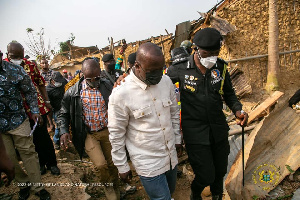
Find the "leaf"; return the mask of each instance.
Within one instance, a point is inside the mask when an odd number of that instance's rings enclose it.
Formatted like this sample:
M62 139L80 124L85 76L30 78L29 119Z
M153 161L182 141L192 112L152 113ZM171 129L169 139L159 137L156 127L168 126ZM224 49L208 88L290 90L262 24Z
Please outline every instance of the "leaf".
M252 197L253 200L257 200L258 198L259 197L255 195L253 196Z
M294 173L295 171L292 169L291 168L289 165L285 165L287 169L288 169L290 173Z
M26 29L27 33L30 33L34 30L32 28L28 28Z

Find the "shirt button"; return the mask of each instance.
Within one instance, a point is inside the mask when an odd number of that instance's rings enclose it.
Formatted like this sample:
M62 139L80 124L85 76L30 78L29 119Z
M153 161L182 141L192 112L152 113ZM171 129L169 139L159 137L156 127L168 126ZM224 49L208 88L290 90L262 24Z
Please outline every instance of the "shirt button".
M141 115L144 115L144 112L142 112Z
M160 116L160 113L157 115Z
M156 101L156 98L154 98L153 101Z
M168 104L170 104L170 101L168 101Z
M161 129L164 130L165 130L165 128Z

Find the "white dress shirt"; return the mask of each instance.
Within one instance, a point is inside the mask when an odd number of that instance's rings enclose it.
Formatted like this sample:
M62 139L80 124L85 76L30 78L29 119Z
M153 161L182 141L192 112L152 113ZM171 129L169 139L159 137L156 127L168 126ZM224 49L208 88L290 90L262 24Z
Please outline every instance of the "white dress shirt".
M180 114L179 108L176 100L173 83L168 76L163 75L161 81L156 85L148 86L134 75L133 71L125 80L121 85L113 89L112 93L109 99L108 112L108 128L110 133L109 137L112 147L112 159L115 165L118 169L120 173L124 173L130 170L127 160L125 148L125 143L132 162L138 175L149 177L153 177L164 173L174 167L178 164L177 154L175 144L181 144L180 126L179 122Z

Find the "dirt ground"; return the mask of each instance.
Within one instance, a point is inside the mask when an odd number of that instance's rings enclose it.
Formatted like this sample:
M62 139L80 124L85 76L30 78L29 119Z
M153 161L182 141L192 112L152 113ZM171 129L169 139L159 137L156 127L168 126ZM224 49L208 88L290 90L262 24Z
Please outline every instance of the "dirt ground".
M79 162L78 154L76 154L72 148L66 152L62 151L56 151L58 162L58 166L61 171L61 175L57 176L53 176L49 171L44 175L42 175L42 183L44 183L46 188L50 193L53 199L59 199L69 200L73 199L84 200L97 200L95 199L106 200L102 186L86 186L82 183L86 183L96 185L97 181L95 177L95 169L88 158L83 159L84 162ZM191 169L187 161L185 161L179 165L179 169L184 172L177 179L176 190L172 197L177 200L184 200L189 199L190 193L190 186L193 176L190 171ZM125 196L125 200L147 200L149 199L135 171L133 169L133 178L131 182L131 186L136 186L137 190L134 194L129 194ZM0 187L0 194L4 193L12 196L12 200L18 200L18 189L14 182L8 187ZM203 199L207 200L211 199L209 189L207 187L203 193ZM38 200L39 198L32 193L32 192L28 200ZM120 185L120 190L124 190L124 185ZM223 199L229 200L228 194L225 198ZM5 199L0 195L0 200Z
M45 175L42 175L42 181L54 200L73 200L71 199L80 200L93 200L97 199L104 200L106 199L101 186L91 186L92 184L97 183L95 176L95 171L93 166L88 158L84 158L82 163L79 161L79 157L74 148L70 148L67 152L57 150L56 153L59 167L61 171L61 175L57 176L52 176L49 170ZM184 172L178 177L177 181L176 190L172 197L176 200L188 200L190 195L190 186L193 176L188 161L184 161L179 165L179 169ZM253 94L246 97L241 100L244 106L245 111L249 112L261 102L269 96L263 91L253 91ZM133 178L131 184L132 185L136 186L137 190L134 194L129 194L125 196L125 200L145 200L149 199L146 194L136 173L133 170ZM287 197L286 199L291 199L291 195L296 189L300 187L300 181L291 180L287 177L281 184ZM14 182L8 187L0 186L0 200L7 200L11 198L4 198L2 194L4 193L11 197L12 200L18 199L18 189ZM295 84L293 83L289 85L284 85L285 91L285 98L289 97L299 88L299 83ZM203 200L210 200L211 198L209 188L206 188L202 194ZM38 200L39 198L32 193L28 200ZM225 192L222 200L230 200L229 195ZM300 175L300 171L297 175L299 180ZM83 183L91 184L88 186L84 185ZM120 186L120 189L123 190L124 186Z

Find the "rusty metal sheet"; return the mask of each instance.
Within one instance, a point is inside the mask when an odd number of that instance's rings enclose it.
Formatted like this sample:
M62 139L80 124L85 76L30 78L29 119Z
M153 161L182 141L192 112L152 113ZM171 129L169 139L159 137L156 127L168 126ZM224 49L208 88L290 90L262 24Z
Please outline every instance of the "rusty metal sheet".
M173 40L172 48L170 49L178 48L176 47L180 47L181 42L185 40L187 40L189 39L189 35L191 28L191 22L189 21L185 21L187 22L183 22L177 25L176 26L175 36L175 40Z

